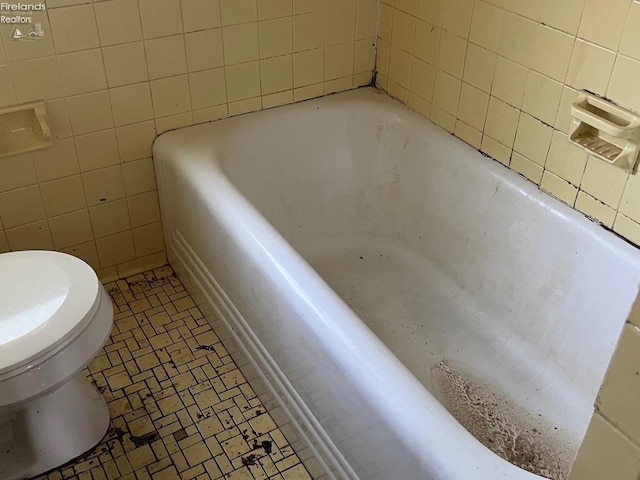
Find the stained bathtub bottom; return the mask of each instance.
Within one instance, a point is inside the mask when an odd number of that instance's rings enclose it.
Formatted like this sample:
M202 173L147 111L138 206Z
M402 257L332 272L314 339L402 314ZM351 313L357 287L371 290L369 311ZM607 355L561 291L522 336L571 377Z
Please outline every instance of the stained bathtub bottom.
M534 417L516 405L494 386L475 380L468 375L453 367L446 360L435 364L431 372L434 392L437 398L462 425L489 449L511 463L530 472L555 480L564 480L568 478L572 460L572 453L566 447L566 440L562 439L556 428L546 423L542 417Z

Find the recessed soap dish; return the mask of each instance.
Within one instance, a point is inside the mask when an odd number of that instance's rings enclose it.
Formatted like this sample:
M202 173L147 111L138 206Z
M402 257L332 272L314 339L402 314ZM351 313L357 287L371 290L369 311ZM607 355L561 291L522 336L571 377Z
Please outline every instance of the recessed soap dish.
M0 108L0 158L50 147L53 143L52 134L48 122L44 102L40 101L3 108Z
M585 149L594 156L608 163L633 173L637 169L640 140L640 116L592 94L582 92L577 101L573 104L571 109L573 120L569 138L571 142Z

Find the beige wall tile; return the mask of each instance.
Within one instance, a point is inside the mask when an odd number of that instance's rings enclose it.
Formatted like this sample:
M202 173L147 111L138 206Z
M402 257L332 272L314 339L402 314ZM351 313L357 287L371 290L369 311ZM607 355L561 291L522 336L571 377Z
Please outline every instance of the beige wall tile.
M186 34L185 36L186 52L188 68L190 72L223 66L224 62L222 38L222 30L218 28L216 29L207 30Z
M508 167L512 151L511 148L505 146L486 135L484 135L482 141L481 147L480 148L483 153L485 153Z
M635 222L622 214L618 212L613 226L613 230L620 235L627 239L635 245L640 246L640 224Z
M615 64L607 93L607 95L626 106L636 111L640 111L640 92L635 83L629 79L637 78L640 73L640 61L619 55Z
M543 168L538 164L515 152L513 152L510 165L511 168L536 184L540 184L543 173Z
M140 123L117 128L116 133L118 148L120 156L120 160L124 162L151 157L152 153L152 148L153 142L156 136L155 123L151 121Z
M420 19L427 21L434 25L438 26L442 26L442 21L444 8L444 4L445 0L419 0L418 8L418 12L417 14Z
M463 75L467 43L464 39L443 30L441 38L437 64L438 68L455 77L461 79Z
M457 120L453 133L459 138L463 141L475 148L478 149L481 147L482 137L482 132L470 126L459 120Z
M640 449L632 444L600 415L595 414L592 420L570 476L570 480L601 480L606 479L627 480L636 480L640 475Z
M37 100L57 98L63 96L63 88L59 73L57 62L55 57L46 57L12 64L11 69L13 74L18 101L22 103ZM47 79L47 82L40 81L40 79Z
M607 48L615 50L618 48L630 7L630 2L626 0L587 0L583 13L578 33L580 37Z
M63 248L63 252L70 254L77 257L81 259L91 266L96 271L100 269L100 264L98 258L96 246L94 241L90 241L85 243L64 249Z
M100 265L104 268L120 264L132 260L136 257L131 231L119 233L111 236L96 240L96 244L100 261Z
M291 16L293 12L293 6L291 1L287 0L258 0L258 11L259 19L267 19L287 16ZM369 1L365 3L368 5L373 2ZM373 34L375 35L375 30Z
M228 101L232 102L249 98L253 98L260 95L260 75L259 62L252 62L230 66L225 68ZM322 81L321 77L318 81Z
M415 26L416 20L415 16L397 10L394 14L393 19L391 39L392 44L397 48L410 52L411 52L414 44Z
M65 99L61 98L56 100L49 101L45 101L49 123L52 130L53 137L57 140L70 137L72 136L72 132Z
M571 87L564 86L560 101L558 112L554 126L560 131L561 131L568 135L572 120L571 117L571 104L578 99L579 92Z
M228 109L229 115L239 115L256 111L262 109L262 104L261 97L254 98L248 99L228 103Z
M585 0L543 0L543 4L541 21L545 24L573 35L577 33L583 11Z
M230 25L255 21L257 20L257 4L256 0L221 0L222 21L224 25Z
M524 67L508 59L498 56L496 62L491 93L495 97L517 108L521 106L526 86L527 76L527 69Z
M253 61L259 59L259 46L258 23L252 23L235 25L222 28L225 64L231 65Z
M451 115L455 115L457 112L461 86L461 81L441 70L438 70L436 74L433 99L433 105L438 107Z
M442 28L447 31L466 39L469 37L469 32L471 23L474 4L474 0L449 0L444 3L442 22Z
M590 156L588 160L587 165L581 186L581 189L613 208L617 210L624 190L627 182L628 174L619 169L614 169L601 160Z
M597 45L578 39L575 44L569 66L566 82L568 85L576 89L586 89L596 93L605 94L608 82L612 72L616 55L615 52L606 49Z
M154 114L158 117L168 116L189 111L191 107L190 101L188 77L185 75L157 80L150 82Z
M148 80L148 76L144 46L142 42L138 42L108 47L102 49L108 84L109 87L114 87L141 82Z
M589 195L582 191L581 190L578 194L575 206L577 210L594 219L609 228L612 228L616 217L616 211L606 205L602 202Z
M6 229L22 225L44 219L46 215L42 201L39 187L35 185L0 193L0 216Z
M100 45L94 11L93 5L78 5L64 8L60 8L48 10L48 14L56 52L63 53L99 47Z
M66 95L75 95L100 90L104 90L107 86L103 57L100 49L92 49L58 56L57 58L63 86Z
M85 209L48 219L55 248L60 249L65 248L87 242L93 238L93 234L90 223L88 211Z
M435 67L416 58L413 58L410 77L409 87L418 96L428 101L431 101L435 84L435 76L437 71Z
M472 127L481 132L484 128L485 121L489 102L489 95L476 88L465 83L462 83L461 92L458 110L458 118Z
M391 50L389 62L389 79L392 84L396 84L406 89L409 85L411 70L411 66L412 56L404 51L395 48ZM295 60L303 54L297 54ZM315 63L312 58L309 63Z
M574 206L578 192L578 188L547 170L544 173L540 185L541 189L569 205Z
M260 58L267 58L291 53L293 50L293 21L292 17L284 17L271 20L263 21L259 23L259 34Z
M158 222L136 228L134 228L133 233L135 248L137 256L144 256L159 252L164 249L164 245L162 227L161 223Z
M586 166L588 156L585 150L570 143L567 136L560 132L554 131L550 147L545 166L547 170L563 179L568 181L574 185L580 185Z
M111 101L111 105L115 126L121 126L141 122L146 120L153 119L154 115L149 85L147 82L110 89L109 93Z
M80 168L83 172L102 168L113 165L117 165L119 161L118 147L114 130L111 129L103 131L75 137L76 151Z
M630 175L623 194L622 201L621 200L619 211L626 216L637 222L640 222L640 175Z
M86 207L85 198L82 182L80 175L72 176L40 184L40 189L47 216L51 217L81 209Z
M468 44L463 77L464 81L481 90L488 93L491 91L497 58L496 54L470 43Z
M319 12L315 12L296 16L293 18L294 26L294 51L299 52L324 46L323 14ZM389 32L389 39L391 36L391 29Z
M143 159L123 164L122 169L124 180L124 184L127 195L134 195L153 190L156 188L153 163L151 159Z
M166 117L160 118L156 118L155 123L158 136L168 130L180 128L191 125L193 125L193 112L185 112L187 113L178 114Z
M542 121L548 124L552 124L557 116L563 88L562 84L548 77L539 74L533 71L529 71L527 78L522 105L522 110Z
M485 128L485 133L495 140L508 147L513 146L517 129L519 114L518 110L494 97L490 97Z
M413 50L413 54L417 57L426 62L436 65L438 59L442 30L422 21L417 21L416 26L416 30Z
M619 51L622 54L633 58L640 61L640 29L636 27L640 24L640 3L636 2L632 2L630 13L627 19Z
M122 232L130 230L131 226L129 220L129 214L127 200L124 199L106 203L90 208L89 210L94 236L96 239Z
M48 222L45 220L6 230L6 239L7 245L12 251L25 250L52 250L54 247L50 231ZM0 249L4 248L0 240Z
M148 39L177 34L182 32L182 21L180 0L138 0L144 38Z
M13 79L9 65L2 65L0 68L0 106L6 106L18 103L16 90L14 86Z
M293 64L291 56L285 54L285 56L269 58L261 61L260 69L261 75L261 86L263 95L292 89L293 85ZM336 69L340 69L340 65L336 65ZM336 77L341 76L336 72Z
M43 182L75 174L79 172L79 168L73 139L70 138L57 141L54 146L47 149L34 152L33 157L36 173L39 181Z
M470 42L487 49L492 52L497 52L504 15L504 10L483 1L477 1L473 12L473 16L469 38Z
M224 68L213 69L201 71L189 74L189 79L192 107L198 109L224 104L227 100L225 73ZM263 85L263 91L267 92L266 85ZM291 62L290 57L284 57Z
M356 0L326 0L326 16L327 20L325 30L326 40L326 45L330 45L347 42L355 37Z
M522 111L520 117L514 145L514 150L541 166L544 166L549 149L553 132L553 129Z
M0 192L6 191L35 184L37 180L32 154L25 154L4 158L0 158Z
M137 227L160 221L160 212L157 193L156 191L152 191L129 197L128 200L128 206L131 224L133 227Z
M538 28L538 24L522 17L506 12L503 19L500 40L498 47L498 53L507 58L526 67L530 64L534 49Z
M164 37L145 41L145 49L149 76L150 80L178 75L182 74L187 72L187 66L184 35L174 35L176 36Z
M221 26L220 0L182 0L182 12L184 31L189 32L213 28Z
M325 53L325 80L333 80L353 75L354 57L354 43L349 43L332 45L326 48ZM287 72L285 66L283 64L283 77ZM291 83L292 81L292 73L291 75Z
M0 231L0 253L5 253L10 251L11 249L8 242L5 231Z
M541 25L538 31L531 66L531 68L542 74L561 82L565 80L575 41L574 37L561 31L542 25Z
M80 135L114 127L109 95L107 91L101 91L67 98L66 103L72 130L75 135Z
M120 165L114 166L91 171L83 174L82 177L87 203L89 206L93 206L123 198L125 195L122 170Z
M378 4L377 0L358 0L356 24L356 39L369 39L375 37L376 33L376 29L378 12ZM286 0L277 0L282 2L286 3Z
M143 38L137 0L111 0L109 1L95 2L94 6L101 46L106 46L139 41Z

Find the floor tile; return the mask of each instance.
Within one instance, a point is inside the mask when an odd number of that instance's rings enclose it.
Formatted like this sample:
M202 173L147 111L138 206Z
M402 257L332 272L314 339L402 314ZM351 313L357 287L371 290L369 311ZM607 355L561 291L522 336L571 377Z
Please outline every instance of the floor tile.
M45 475L38 476L36 480L262 480L307 480L311 478L194 302L170 267L166 266L105 285L112 299L115 317L111 338L85 371L85 375L107 401L111 417L110 431L99 445L79 458Z

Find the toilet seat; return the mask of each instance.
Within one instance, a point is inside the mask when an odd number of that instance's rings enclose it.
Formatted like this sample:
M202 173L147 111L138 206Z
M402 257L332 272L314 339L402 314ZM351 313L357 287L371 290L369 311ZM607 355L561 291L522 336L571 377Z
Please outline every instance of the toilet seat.
M9 252L0 256L0 376L5 378L15 372L34 367L61 348L81 332L96 313L100 300L101 286L93 269L81 260L63 253L46 251Z

